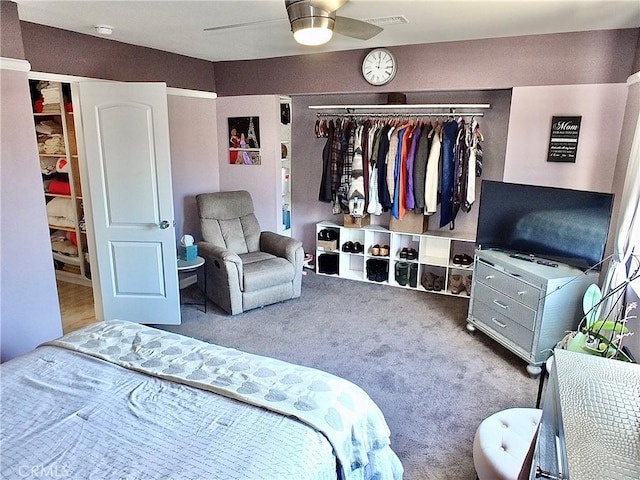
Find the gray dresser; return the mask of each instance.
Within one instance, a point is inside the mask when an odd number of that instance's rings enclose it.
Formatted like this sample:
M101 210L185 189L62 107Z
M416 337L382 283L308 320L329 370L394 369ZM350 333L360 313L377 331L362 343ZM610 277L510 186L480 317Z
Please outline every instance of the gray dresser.
M640 478L640 365L562 350L556 350L543 405L543 412L532 461L529 479L554 478L566 480L636 480Z
M551 354L554 347L567 331L574 330L582 317L582 298L588 286L598 281L598 274L594 272L585 273L578 269L562 264L555 267L512 257L507 253L495 250L477 250L475 256L472 291L466 328L471 331L480 330L528 362L527 371L534 376L541 372L541 366Z

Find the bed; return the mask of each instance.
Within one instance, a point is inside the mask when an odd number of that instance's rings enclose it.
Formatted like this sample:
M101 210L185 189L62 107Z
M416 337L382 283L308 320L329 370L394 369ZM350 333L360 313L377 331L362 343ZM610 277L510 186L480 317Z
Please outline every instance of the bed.
M129 322L117 320L97 323L62 337L1 365L1 478L225 479L306 480L398 480L402 478L402 465L390 446L390 432L381 411L362 389L345 380L322 371L199 341L188 337Z

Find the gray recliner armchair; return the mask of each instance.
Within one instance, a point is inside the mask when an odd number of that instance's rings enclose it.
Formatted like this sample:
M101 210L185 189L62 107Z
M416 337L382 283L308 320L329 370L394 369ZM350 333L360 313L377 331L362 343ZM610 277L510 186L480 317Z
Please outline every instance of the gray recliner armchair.
M304 251L300 241L268 231L262 232L254 212L252 199L248 191L231 191L196 195L203 241L198 242L198 254L206 260L205 267L207 278L207 297L227 312L233 315L249 310L300 296Z

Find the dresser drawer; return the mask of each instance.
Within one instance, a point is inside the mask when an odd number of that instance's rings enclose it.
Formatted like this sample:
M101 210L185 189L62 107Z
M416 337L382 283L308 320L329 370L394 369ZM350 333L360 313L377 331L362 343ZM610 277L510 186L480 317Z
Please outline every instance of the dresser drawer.
M529 330L533 331L535 322L536 312L533 310L511 298L481 283L476 283L474 294L474 304L480 302L495 310L502 315L509 318Z
M479 261L476 266L476 274L475 281L487 285L500 292L537 311L541 289L514 276L496 269Z
M528 353L532 351L533 337L533 332L499 312L485 304L477 301L473 305L471 315L475 320L480 322L512 343L514 343Z

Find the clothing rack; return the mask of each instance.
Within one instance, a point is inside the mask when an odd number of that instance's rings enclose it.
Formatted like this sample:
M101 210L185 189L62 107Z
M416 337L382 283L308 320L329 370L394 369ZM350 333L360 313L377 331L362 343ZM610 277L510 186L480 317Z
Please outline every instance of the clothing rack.
M484 112L470 112L426 113L404 112L388 112L386 113L316 113L316 117L350 117L386 118L392 116L419 117L438 117L469 116L484 117Z
M382 105L312 105L307 108L314 110L339 110L339 112L334 112L316 113L317 117L333 116L344 117L377 117L400 116L427 117L444 116L475 116L482 117L485 113L476 111L468 112L457 112L456 109L487 109L491 108L491 104L384 104ZM423 110L427 109L448 110L445 112L441 111L429 112L416 112L413 110ZM357 110L366 110L370 112L357 113ZM390 110L383 113L379 112L375 112L375 110Z

